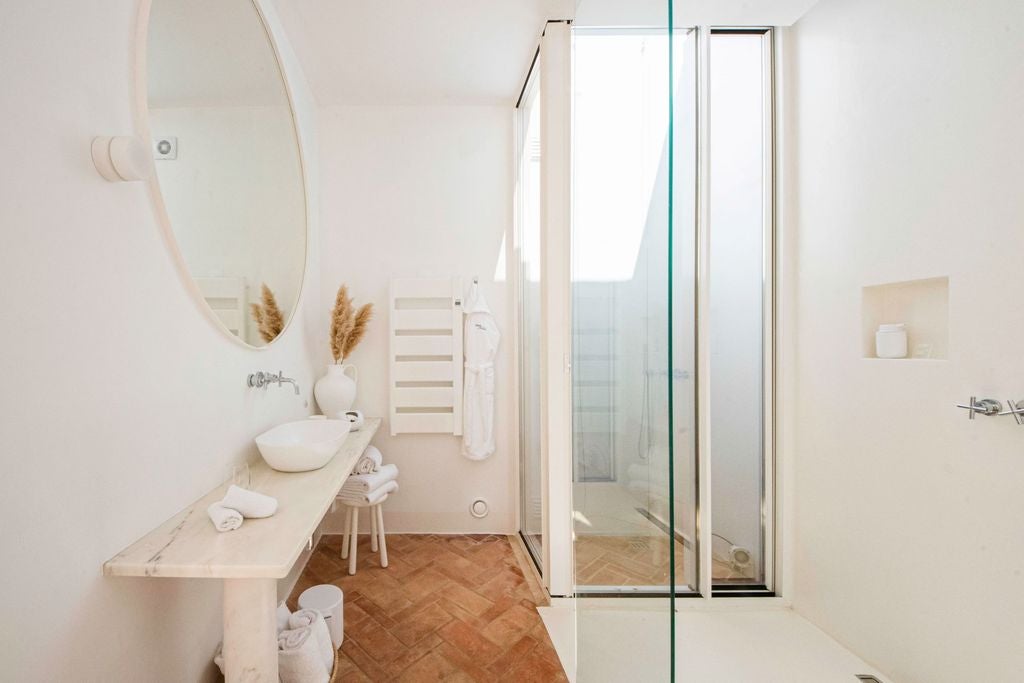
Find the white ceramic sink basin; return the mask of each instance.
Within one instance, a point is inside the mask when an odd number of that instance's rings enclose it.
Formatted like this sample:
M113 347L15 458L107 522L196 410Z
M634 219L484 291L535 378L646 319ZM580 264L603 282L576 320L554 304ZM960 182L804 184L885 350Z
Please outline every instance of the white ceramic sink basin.
M351 423L347 420L319 419L305 419L282 424L267 431L255 438L256 444L265 461L275 470L286 472L301 472L319 469L327 464L340 449L350 431Z

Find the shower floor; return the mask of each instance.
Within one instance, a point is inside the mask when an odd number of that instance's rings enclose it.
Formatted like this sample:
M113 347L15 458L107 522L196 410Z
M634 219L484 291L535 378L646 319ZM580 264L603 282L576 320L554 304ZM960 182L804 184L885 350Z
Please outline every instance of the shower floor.
M871 674L887 681L893 680L859 658L791 609L772 607L721 610L683 607L675 616L676 680L709 682L764 681L771 683L849 683L858 674ZM620 681L669 681L670 645L668 637L668 606L654 601L645 608L630 608L640 602L600 598L555 600L551 606L538 608L571 680L583 683L610 683Z

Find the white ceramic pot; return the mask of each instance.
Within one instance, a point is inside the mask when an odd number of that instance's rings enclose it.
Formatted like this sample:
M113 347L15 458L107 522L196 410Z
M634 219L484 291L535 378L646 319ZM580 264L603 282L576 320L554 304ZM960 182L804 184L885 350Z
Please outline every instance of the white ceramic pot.
M323 415L333 419L346 419L343 413L352 407L356 396L358 375L356 367L350 364L342 365L332 364L327 366L327 373L315 383L314 394ZM351 374L346 374L347 370L351 370Z

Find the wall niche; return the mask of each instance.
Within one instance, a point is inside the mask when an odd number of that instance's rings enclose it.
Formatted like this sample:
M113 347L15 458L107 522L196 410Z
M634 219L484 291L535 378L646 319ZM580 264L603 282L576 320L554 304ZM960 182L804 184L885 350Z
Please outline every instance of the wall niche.
M948 358L948 322L949 276L931 278L867 286L862 288L862 312L863 358L876 359L875 333L881 324L904 323L907 331L907 358L894 360L944 360Z

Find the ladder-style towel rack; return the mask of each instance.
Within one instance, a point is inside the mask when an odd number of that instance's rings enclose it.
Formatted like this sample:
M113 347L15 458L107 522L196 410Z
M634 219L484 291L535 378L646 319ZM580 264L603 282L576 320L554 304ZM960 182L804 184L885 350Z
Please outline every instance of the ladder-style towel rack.
M402 278L392 280L390 290L389 325L390 357L390 431L392 435L404 433L432 433L462 435L463 366L463 330L462 283L460 278Z

